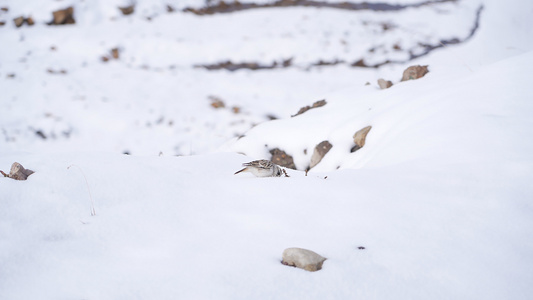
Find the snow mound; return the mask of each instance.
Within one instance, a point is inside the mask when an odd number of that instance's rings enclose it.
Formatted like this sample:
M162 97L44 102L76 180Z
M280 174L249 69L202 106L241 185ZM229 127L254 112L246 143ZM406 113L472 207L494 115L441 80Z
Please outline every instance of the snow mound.
M415 163L444 165L459 162L475 161L491 163L505 152L508 160L518 163L527 159L533 148L531 143L524 144L520 137L533 136L533 122L529 116L533 108L531 98L533 94L526 75L533 64L533 51L486 67L475 72L460 73L451 80L440 74L438 69L431 69L430 73L421 79L399 83L386 90L378 90L373 87L355 87L327 97L327 105L314 109L295 117L272 121L258 125L230 145L230 149L254 157L268 157L268 149L279 148L293 156L297 169L304 170L309 166L314 147L325 139L334 146L313 170L320 171L330 171L339 168L370 168L411 162ZM352 136L355 132L368 125L372 126L364 147L356 152L349 152L354 145Z

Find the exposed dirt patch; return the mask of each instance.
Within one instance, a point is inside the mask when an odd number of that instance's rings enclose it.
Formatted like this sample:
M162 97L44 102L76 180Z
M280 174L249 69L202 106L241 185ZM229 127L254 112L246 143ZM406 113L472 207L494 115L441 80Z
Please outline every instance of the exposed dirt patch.
M215 70L224 69L232 71L243 69L257 70L295 67L306 69L347 64L353 67L368 68L377 68L389 64L404 64L416 59L427 55L437 49L466 42L474 36L479 27L481 15L484 8L482 4L476 11L475 16L474 23L467 36L463 38L454 37L446 39L442 39L435 43L427 43L421 42L414 46L410 47L403 47L397 43L392 46L392 51L403 51L408 55L408 59L398 60L388 59L378 62L368 63L364 57L352 61L338 60L319 60L315 63L311 63L305 66L293 64L292 58L281 62L274 62L269 65L262 64L255 62L246 62L236 63L229 61L213 64L201 64L194 66L211 70ZM254 9L276 7L321 7L343 9L348 10L397 11L412 8L418 8L423 6L436 5L452 2L457 2L457 0L448 0L422 1L418 3L408 4L404 4L339 2L335 3L307 0L280 0L275 2L259 4L253 3L243 3L236 1L229 3L222 1L218 1L213 4L198 8L187 7L182 11L193 13L197 15L211 15L221 13L232 13L250 9ZM386 31L396 28L397 26L391 23L382 23L380 29ZM371 54L376 50L374 46L367 51Z
M208 70L220 70L222 69L230 71L234 71L242 69L257 70L267 69L286 68L292 66L292 58L288 58L279 62L274 61L270 65L266 65L255 62L245 62L235 63L229 60L227 61L214 64L203 64L193 66L196 68L204 68Z
M220 0L217 4L205 6L199 8L187 7L182 10L185 12L189 12L198 15L210 15L220 13L229 13L252 9L279 7L305 7L328 8L348 10L357 11L361 10L382 11L395 11L448 2L455 2L458 0L446 0L422 1L418 3L408 4L371 3L363 2L340 2L334 3L322 1L304 0L281 0L270 3L259 4L253 3L243 3L236 1L229 3Z

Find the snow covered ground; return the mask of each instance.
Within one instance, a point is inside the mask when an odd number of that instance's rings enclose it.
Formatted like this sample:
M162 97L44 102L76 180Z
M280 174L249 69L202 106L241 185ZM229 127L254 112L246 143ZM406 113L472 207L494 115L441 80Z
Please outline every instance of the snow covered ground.
M528 75L533 65L533 4L528 1L458 1L398 12L360 12L296 7L253 10L201 17L180 11L187 6L202 7L203 1L138 1L135 14L123 17L116 7L129 4L125 1L1 1L0 6L10 8L0 13L0 70L0 169L6 172L15 160L36 172L23 182L0 177L0 299L530 299L533 279L533 156L533 92ZM327 139L334 147L306 177L304 171L288 170L289 178L256 178L248 174L233 175L244 161L270 157L268 150L277 147L292 155L299 170L307 168L314 146ZM386 65L378 69L350 67L351 63L363 57L367 63L406 58L410 46L469 35L479 6L483 7L476 35L461 45L449 45L409 63ZM282 251L290 247L308 248L328 258L321 271L312 273L280 264ZM193 66L228 61L268 64L293 57L292 67L269 70L208 71ZM74 5L76 25L48 27L52 11ZM421 79L399 83L402 71L411 64L428 64L431 72ZM368 125L373 126L362 149L350 154L354 132ZM301 107L325 98L328 104L291 118ZM31 15L37 24L15 28L12 18ZM335 66L309 67L318 60L346 60ZM392 80L396 85L386 90L377 89L377 78ZM100 61L114 47L120 48L119 60ZM227 106L215 110L209 96L221 98ZM383 30L383 23L398 25L394 29ZM177 9L172 14L165 11L168 3ZM390 50L400 42L402 51Z

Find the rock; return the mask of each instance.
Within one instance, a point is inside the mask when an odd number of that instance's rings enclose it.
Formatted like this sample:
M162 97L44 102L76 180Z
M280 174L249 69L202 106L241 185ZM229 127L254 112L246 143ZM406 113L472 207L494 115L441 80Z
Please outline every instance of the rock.
M277 148L275 148L269 151L272 155L271 161L280 166L292 169L296 169L293 159L293 157L287 154L283 151Z
M53 20L48 23L48 25L60 25L71 24L75 24L75 20L73 15L74 11L73 7L68 7L68 8L60 10L54 11L53 14Z
M20 163L16 162L15 161L12 165L11 169L9 174L5 174L4 172L0 171L4 176L4 177L8 177L17 180L26 180L28 176L29 176L34 173L34 171L27 169L24 168Z
M329 141L325 140L327 141L323 141L316 146L312 155L309 168L310 169L317 165L333 146L332 145Z
M32 17L29 17L25 19L26 24L29 26L33 26L35 23Z
M385 89L389 88L394 84L390 81L387 81L383 79L379 78L377 82L378 82L378 84L381 89Z
M46 70L50 74L63 74L63 75L68 73L67 70L64 69L56 70L50 68Z
M320 100L313 103L312 106L307 106L300 108L300 110L294 115L290 117L294 117L304 113L309 110L314 108L321 107L327 104L326 100L324 99L322 100Z
M23 16L19 16L21 17L18 17L14 19L13 20L15 24L16 27L21 27L24 23L25 20Z
M4 21L0 21L0 26L4 26L5 24L5 22Z
M352 67L368 67L368 66L364 61L364 59L361 59L351 64Z
M119 48L115 48L111 49L111 56L115 59L119 59Z
M131 6L122 7L118 7L123 14L124 15L129 15L133 13L134 13L135 7L135 5L129 5Z
M208 96L209 100L211 100L211 106L216 109L220 108L224 108L225 106L225 105L224 101L220 98L216 96Z
M403 77L402 77L401 81L404 81L418 79L422 77L429 72L428 70L428 66L423 66L418 65L414 66L411 66L406 69L403 73Z
M355 145L356 146L352 147L351 152L354 152L358 150L364 146L367 134L368 134L372 127L370 126L368 126L356 132L353 137Z
M323 263L326 259L320 255L312 251L306 249L298 248L288 248L283 251L282 258L282 263L285 265L297 267L312 272L316 271L321 270Z

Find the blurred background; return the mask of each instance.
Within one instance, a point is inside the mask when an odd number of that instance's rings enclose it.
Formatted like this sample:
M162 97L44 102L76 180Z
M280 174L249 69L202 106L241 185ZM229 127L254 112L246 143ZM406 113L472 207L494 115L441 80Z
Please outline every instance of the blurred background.
M214 152L260 123L293 115L302 107L352 88L379 89L376 79L383 78L396 82L400 80L403 70L410 65L427 65L451 78L455 72L472 72L486 65L533 49L532 21L533 5L531 1L467 0L368 0L364 2L293 0L208 1L200 0L106 0L0 0L0 150L39 152L75 151L99 151L140 155L187 155Z

